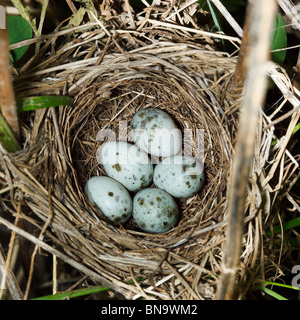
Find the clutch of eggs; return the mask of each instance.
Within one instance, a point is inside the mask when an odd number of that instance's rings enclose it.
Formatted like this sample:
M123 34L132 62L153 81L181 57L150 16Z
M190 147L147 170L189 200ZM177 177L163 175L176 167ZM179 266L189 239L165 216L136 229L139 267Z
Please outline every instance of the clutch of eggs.
M177 222L179 209L174 198L187 198L193 196L202 188L205 177L202 164L198 159L187 156L177 155L181 152L182 140L181 133L172 118L164 111L152 107L138 112L132 117L130 135L135 144L131 144L123 141L112 141L102 144L100 160L108 177L98 176L89 179L85 187L85 192L89 200L98 210L112 222L125 223L131 215L141 230L151 233L162 233L171 229ZM151 155L163 158L154 168L148 156ZM153 180L156 188L148 188ZM129 192L134 192L133 201Z

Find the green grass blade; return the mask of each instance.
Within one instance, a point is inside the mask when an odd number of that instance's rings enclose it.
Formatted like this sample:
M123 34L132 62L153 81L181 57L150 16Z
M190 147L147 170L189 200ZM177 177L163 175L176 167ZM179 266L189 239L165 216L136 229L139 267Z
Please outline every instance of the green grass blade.
M265 287L265 286L262 285L260 286L262 290L263 291L268 294L274 298L278 300L288 300L288 299L277 293L270 289Z
M292 133L293 134L295 134L300 128L300 121L295 127Z
M207 4L209 8L209 10L212 16L213 21L217 30L220 31L222 31L222 27L218 17L218 14L216 10L217 10L213 5L210 0L207 0ZM221 42L224 49L225 47L225 43L223 39L221 39Z
M222 31L222 28L218 18L217 13L216 13L214 8L210 1L211 0L207 0L207 4L209 8L211 14L216 28L217 28L218 31Z
M277 234L281 232L282 231L286 231L290 229L296 228L296 227L300 226L300 217L293 219L289 221L283 223L281 229L281 225L278 225L273 228L273 234ZM268 230L267 233L268 236L272 236L270 235L272 234L270 230Z
M272 42L271 50L275 50L282 49L282 50L274 52L272 52L272 60L280 65L283 65L286 55L286 50L283 49L287 47L287 36L285 28L285 22L283 18L280 13L277 13L276 19L274 25L273 39Z
M110 290L111 290L111 288L107 286L94 286L92 287L79 289L67 292L64 292L58 293L54 295L50 295L34 298L30 300L58 300L69 299L91 294L94 293L104 292ZM147 279L148 278L143 277L139 277L135 280L138 281L143 281ZM128 281L127 280L126 284L130 284L134 283L133 279Z
M5 149L9 152L13 153L20 150L21 149L19 144L14 135L12 131L4 118L0 112L0 141L3 145Z
M296 290L300 291L300 287L296 287L289 285L281 283L279 283L268 281L264 281L263 280L262 285L271 285L285 288L290 289Z
M71 106L73 102L73 98L72 97L64 96L38 96L34 97L29 97L17 99L16 100L17 107L19 112L36 110L38 109L60 106Z
M88 294L103 292L108 290L111 288L104 286L95 286L93 287L85 288L71 291L69 292L64 292L53 295L44 296L31 299L32 300L61 300L74 298L79 297L86 295L90 295Z

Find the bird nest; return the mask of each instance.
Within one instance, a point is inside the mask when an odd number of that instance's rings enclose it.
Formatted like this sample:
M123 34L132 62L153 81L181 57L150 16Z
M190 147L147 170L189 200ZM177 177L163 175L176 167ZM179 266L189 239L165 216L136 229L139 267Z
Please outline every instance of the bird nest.
M22 198L21 217L40 231L39 240L46 244L50 241L58 248L53 253L98 283L104 284L121 293L128 299L148 298L155 299L212 299L215 294L223 256L222 246L225 240L227 192L240 105L240 93L233 94L228 90L235 70L237 59L217 50L209 37L189 34L184 30L160 30L153 27L142 35L119 31L117 41L100 28L78 33L73 41L65 44L36 67L30 68L15 80L16 96L68 94L74 98L73 106L39 110L24 115L22 126L24 146L22 151L13 155L4 154L2 158L1 184L10 190L7 194L14 208ZM178 222L171 230L160 234L152 234L141 231L132 219L121 225L111 223L103 218L88 201L84 193L84 185L91 176L106 175L103 166L97 160L97 152L105 140L99 138L99 133L108 130L115 133L117 140L124 140L128 135L130 121L135 113L148 107L162 109L173 118L183 134L183 151L196 156L199 151L203 155L206 178L203 189L192 198L176 200L180 211ZM272 261L265 261L262 272L262 234L273 222L269 215L271 209L269 188L262 186L261 179L269 160L273 129L262 112L257 128L259 135L255 148L255 160L247 193L245 219L245 231L238 280L240 284L240 298L245 295L249 287L269 266L273 266ZM286 180L291 176L287 170ZM101 48L100 56L96 49Z

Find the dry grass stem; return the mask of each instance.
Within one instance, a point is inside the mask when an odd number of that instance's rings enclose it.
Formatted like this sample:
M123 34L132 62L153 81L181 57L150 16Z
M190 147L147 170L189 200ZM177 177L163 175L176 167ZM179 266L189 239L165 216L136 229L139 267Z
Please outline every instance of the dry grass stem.
M223 16L232 27L238 35L238 36L242 38L243 34L243 30L240 26L228 11L224 5L222 4L220 0L211 0Z
M222 299L231 300L236 296L235 289L237 268L239 267L242 244L242 239L244 231L244 217L246 193L248 180L253 164L253 153L257 134L256 125L259 118L260 109L263 104L266 92L267 74L267 63L269 59L269 52L273 23L276 11L276 1L272 0L266 0L259 3L250 2L247 8L247 16L246 20L250 27L245 30L244 37L247 37L247 50L244 54L246 74L245 77L245 84L243 101L235 150L235 157L233 162L229 185L228 198L228 221L225 254L222 268L223 271L217 294L217 299Z

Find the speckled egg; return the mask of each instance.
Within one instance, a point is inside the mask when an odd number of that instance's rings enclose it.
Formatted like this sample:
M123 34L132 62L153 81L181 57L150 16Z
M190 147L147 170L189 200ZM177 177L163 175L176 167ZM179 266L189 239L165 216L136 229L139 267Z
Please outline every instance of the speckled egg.
M175 224L177 220L178 216L178 207L174 199L166 192L160 189L156 188L147 188L138 192L135 196L133 200L133 218L139 227L144 231L151 233L162 233L167 231L172 228Z
M130 195L126 188L117 181L109 177L103 176L95 176L90 178L87 182L85 186L85 193L88 199L97 209L101 213L110 221L116 223L123 223L127 221L132 213L132 200Z
M111 141L103 144L101 151L101 161L108 176L114 178L126 187L130 191L135 192L147 187L151 183L153 176L153 166L147 154L141 150L135 145L121 141Z
M181 131L177 127L173 119L165 112L159 109L153 108L150 108L141 110L134 115L130 124L131 128L130 136L137 146L146 152L154 156L161 157L167 157L178 154L181 150L182 140Z
M160 163L156 165L154 172L154 176L153 180L156 187L160 188L166 191L173 196L179 198L186 198L190 197L194 195L200 190L203 185L205 176L204 177L203 165L196 158L188 156L175 156L163 159Z

